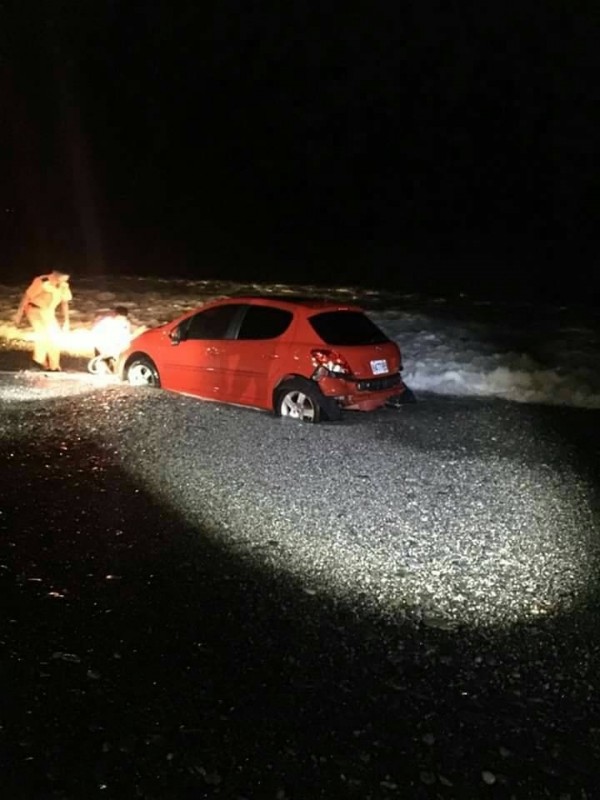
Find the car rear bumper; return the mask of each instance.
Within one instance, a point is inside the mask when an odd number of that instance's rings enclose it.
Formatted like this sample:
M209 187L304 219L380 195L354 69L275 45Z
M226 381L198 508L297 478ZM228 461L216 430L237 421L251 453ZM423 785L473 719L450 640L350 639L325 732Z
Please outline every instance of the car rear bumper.
M317 382L324 396L335 398L341 407L351 410L358 410L369 411L385 405L391 398L401 396L407 389L399 373L389 376L364 379L360 378L338 377L327 376L320 378Z

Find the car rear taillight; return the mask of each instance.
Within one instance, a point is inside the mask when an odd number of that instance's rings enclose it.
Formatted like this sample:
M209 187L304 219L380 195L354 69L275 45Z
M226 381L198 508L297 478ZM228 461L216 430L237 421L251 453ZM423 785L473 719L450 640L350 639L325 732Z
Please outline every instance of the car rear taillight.
M347 374L351 374L351 369L345 358L335 351L327 349L315 349L311 351L312 360L316 369L322 369L330 373L338 375Z

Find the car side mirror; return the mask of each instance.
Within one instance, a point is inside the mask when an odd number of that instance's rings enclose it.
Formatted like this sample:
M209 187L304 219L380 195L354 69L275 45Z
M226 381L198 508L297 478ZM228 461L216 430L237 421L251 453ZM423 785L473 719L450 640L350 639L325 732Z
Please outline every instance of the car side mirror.
M182 335L181 328L178 326L169 333L169 337L171 340L172 345L178 345L182 339Z

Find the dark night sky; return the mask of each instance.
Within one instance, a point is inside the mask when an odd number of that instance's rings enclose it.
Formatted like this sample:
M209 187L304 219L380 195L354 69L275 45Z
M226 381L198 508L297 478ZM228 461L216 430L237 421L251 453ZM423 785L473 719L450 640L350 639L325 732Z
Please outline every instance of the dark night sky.
M263 279L378 282L393 285L505 280L513 285L548 281L549 264L579 283L596 271L600 198L598 165L600 12L596 2L456 3L445 1L370 2L354 13L346 2L222 2L89 0L23 0L15 6L0 4L1 88L4 111L0 133L3 261L11 270L32 270L60 263L80 273L101 269Z

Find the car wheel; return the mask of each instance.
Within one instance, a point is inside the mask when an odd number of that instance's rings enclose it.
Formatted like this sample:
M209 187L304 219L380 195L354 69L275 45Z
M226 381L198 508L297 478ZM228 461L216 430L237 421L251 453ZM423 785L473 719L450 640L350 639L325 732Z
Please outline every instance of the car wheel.
M279 416L311 423L317 423L324 419L334 419L339 417L339 410L334 402L325 397L318 388L312 382L301 379L294 379L281 384L276 394L275 405L275 413Z
M160 388L160 378L155 365L150 358L143 356L134 356L127 366L125 372L125 377L129 384L135 386L147 386L156 388Z

